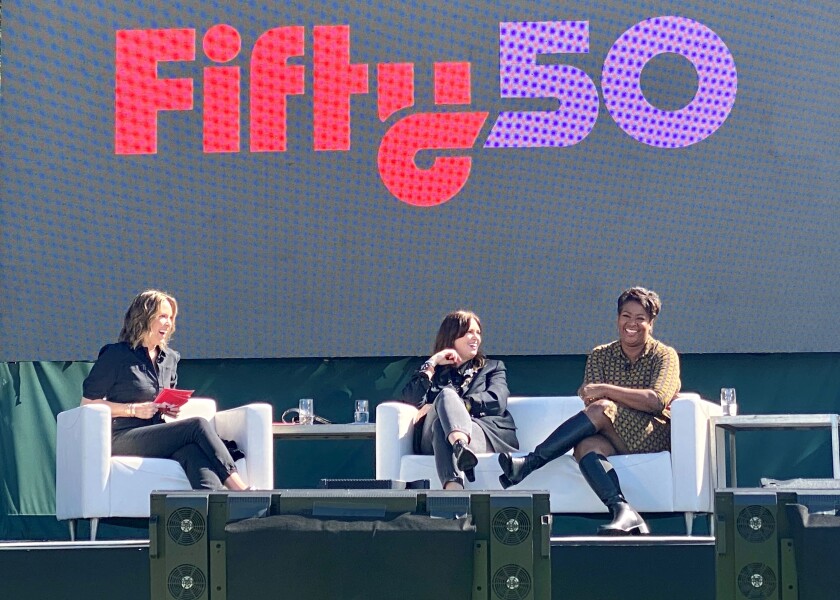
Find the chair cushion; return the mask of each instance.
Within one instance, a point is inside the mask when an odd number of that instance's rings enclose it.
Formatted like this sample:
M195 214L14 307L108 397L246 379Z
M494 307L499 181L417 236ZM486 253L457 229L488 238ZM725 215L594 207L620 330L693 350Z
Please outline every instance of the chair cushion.
M549 436L559 424L563 423L584 408L583 402L580 398L576 397L513 397L509 399L508 409L517 425L517 435L520 450L524 452L533 451L535 447Z
M645 512L674 512L674 496L670 452L648 454L623 455L610 457L621 482L622 490L630 503L638 510ZM572 455L564 455L532 474L524 482L510 489L545 490L550 492L551 512L556 513L600 513L608 511L585 481ZM407 455L401 460L400 479L407 481L428 478L433 489L440 489L441 485L436 473L433 456ZM466 482L467 489L482 490L502 490L498 477L501 473L497 454L481 454L475 471L476 482Z
M192 490L190 483L181 467L175 460L132 456L117 456L110 458L111 474L109 485L111 516L144 518L150 516L150 493L156 490ZM241 459L235 463L242 478L247 482L247 472L246 459ZM115 496L114 490L119 490L119 497Z

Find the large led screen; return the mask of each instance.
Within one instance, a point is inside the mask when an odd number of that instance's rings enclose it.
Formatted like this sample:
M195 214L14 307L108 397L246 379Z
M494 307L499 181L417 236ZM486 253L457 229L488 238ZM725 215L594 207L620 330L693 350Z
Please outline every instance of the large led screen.
M497 2L473 1L351 2L67 1L35 3L7 0L2 13L2 308L0 312L0 360L84 360L116 338L128 301L143 288L165 289L180 301L175 347L186 357L402 356L427 353L442 315L455 308L471 308L482 317L489 354L579 354L615 337L615 299L629 285L657 289L665 303L654 334L684 353L840 351L835 315L840 296L838 183L840 68L835 45L840 36L835 2Z

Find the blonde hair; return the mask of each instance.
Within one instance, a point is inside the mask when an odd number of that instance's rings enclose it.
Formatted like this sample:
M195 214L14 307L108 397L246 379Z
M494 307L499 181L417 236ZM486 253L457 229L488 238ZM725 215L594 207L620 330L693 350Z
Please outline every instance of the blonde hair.
M163 341L164 348L175 330L175 323L178 309L176 300L168 293L156 290L147 290L137 295L131 303L125 315L123 325L119 337L119 342L128 342L131 347L135 348L140 345L144 337L151 331L152 321L160 311L163 303L168 302L172 309L172 325Z

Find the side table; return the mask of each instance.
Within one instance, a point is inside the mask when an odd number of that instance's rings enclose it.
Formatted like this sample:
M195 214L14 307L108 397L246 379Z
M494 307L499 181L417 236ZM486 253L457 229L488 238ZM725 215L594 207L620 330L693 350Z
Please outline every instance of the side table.
M716 468L716 488L737 487L737 468L735 435L738 431L779 429L784 430L797 430L823 428L830 428L833 469L833 478L840 478L840 438L838 431L840 416L835 414L760 414L756 415L716 416L711 418L712 452L712 461ZM726 442L728 437L729 451L729 472L732 479L727 486Z
M293 440L342 439L375 439L376 429L375 423L359 424L319 424L307 425L280 423L274 422L272 428L274 439Z

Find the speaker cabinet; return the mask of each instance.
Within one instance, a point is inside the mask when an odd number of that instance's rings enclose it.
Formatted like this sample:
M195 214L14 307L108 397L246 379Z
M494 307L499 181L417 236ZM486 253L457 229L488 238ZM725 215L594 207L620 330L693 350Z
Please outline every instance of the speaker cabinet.
M151 512L149 532L150 540L150 559L151 597L163 600L209 600L210 574L208 536L208 494L173 495L153 495L151 499Z
M718 600L797 600L796 572L793 545L783 507L785 500L784 495L762 490L733 489L716 491L715 503L716 543L716 587Z
M167 600L253 600L364 598L370 600L454 597L476 600L549 600L551 596L550 546L551 516L547 492L452 492L417 490L377 490L332 489L226 493L212 492L152 493L150 527L150 567L152 598Z
M540 503L541 498L528 495L507 497L491 495L489 499L489 513L487 522L489 529L489 551L488 574L489 595L492 600L533 600L550 598L550 590L543 582L550 581L550 550L542 542L548 537L543 534L543 529L551 527L549 510L547 506L534 506Z
M840 594L840 570L838 570L837 550L840 546L840 514L836 509L826 512L820 512L820 507L811 507L798 503L785 506L794 541L800 596L802 600L836 600ZM840 495L835 498L840 502Z

